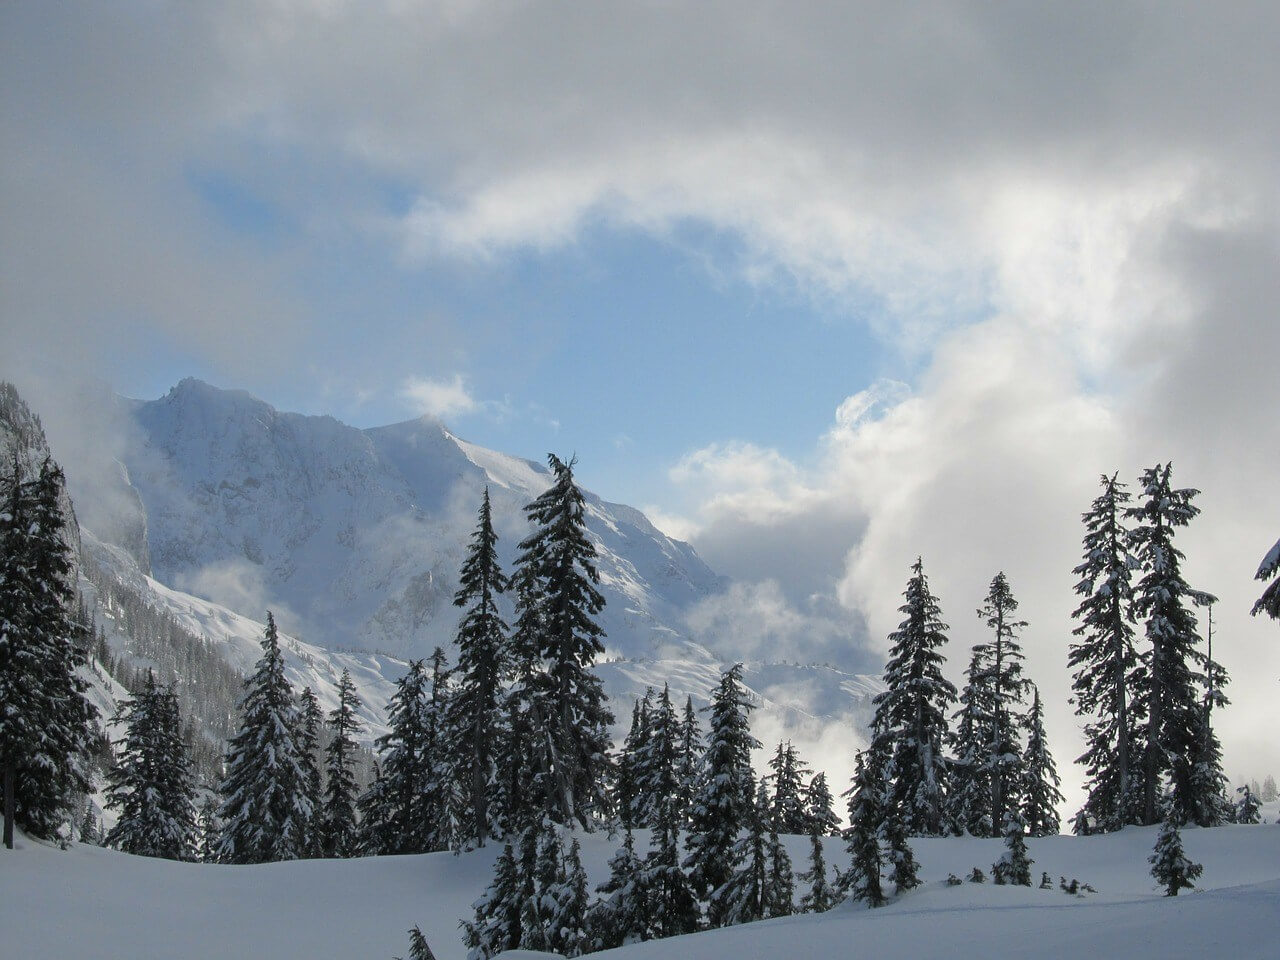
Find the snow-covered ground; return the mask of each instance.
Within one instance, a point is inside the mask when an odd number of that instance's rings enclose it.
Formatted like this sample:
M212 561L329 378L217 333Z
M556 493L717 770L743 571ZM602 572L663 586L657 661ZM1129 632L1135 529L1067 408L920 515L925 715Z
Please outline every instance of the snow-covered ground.
M1131 828L1112 836L1030 840L1034 874L1050 873L1052 890L943 883L948 873L966 877L975 865L989 873L1001 843L967 838L914 841L925 886L877 911L846 904L825 915L792 917L626 948L598 956L656 960L711 958L795 960L853 957L974 958L1034 957L1038 960L1265 958L1280 956L1280 826L1273 824L1184 830L1186 852L1205 867L1198 889L1175 898L1161 897L1147 871L1156 828ZM240 958L382 960L407 953L407 928L420 924L439 960L464 956L456 925L488 881L494 848L457 857L450 854L286 863L246 867L166 863L83 846L64 852L20 837L15 852L0 851L0 926L4 957L115 960ZM618 842L598 834L584 837L584 863L596 882ZM1059 876L1090 883L1098 892L1081 898L1057 889ZM807 840L797 837L788 844L798 873L806 867ZM845 862L839 839L827 842L829 863Z

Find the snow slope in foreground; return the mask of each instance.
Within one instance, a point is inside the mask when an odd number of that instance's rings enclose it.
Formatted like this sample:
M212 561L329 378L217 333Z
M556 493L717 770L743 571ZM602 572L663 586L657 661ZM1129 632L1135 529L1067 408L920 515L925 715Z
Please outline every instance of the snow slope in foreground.
M975 864L988 873L1001 843L967 838L915 841L925 886L878 911L847 904L825 915L788 918L630 947L596 956L635 960L835 958L852 957L972 958L1033 957L1042 960L1120 957L1131 960L1280 957L1280 826L1270 824L1184 831L1186 848L1206 868L1201 889L1172 899L1159 896L1146 870L1155 828L1135 828L1107 837L1058 837L1029 841L1036 876L1047 870L1056 882L1053 890L974 885L944 886L947 873L966 876ZM249 867L158 862L86 846L63 852L20 837L17 851L0 851L0 920L6 957L39 958L239 958L384 960L407 952L406 928L419 923L440 960L463 957L456 924L488 881L494 849L471 853L286 863ZM584 838L584 861L595 882L618 842L593 834ZM1099 892L1084 899L1056 890L1059 875L1090 882ZM796 837L788 844L798 873L805 868L808 840ZM844 863L840 840L828 840L828 862Z

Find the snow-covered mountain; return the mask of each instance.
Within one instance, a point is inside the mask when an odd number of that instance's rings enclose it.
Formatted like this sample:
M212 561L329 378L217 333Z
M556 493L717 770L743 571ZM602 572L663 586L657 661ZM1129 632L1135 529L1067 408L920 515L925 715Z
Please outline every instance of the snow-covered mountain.
M450 641L458 619L452 600L458 571L485 487L489 487L503 561L510 570L518 541L529 532L522 508L551 483L545 466L471 445L428 418L363 431L329 418L283 413L243 392L221 390L189 378L157 401L136 404L131 412L141 439L127 450L124 475L144 507L151 573L161 582L207 598L260 621L269 605L283 626L322 646L384 650L419 657ZM725 586L688 545L665 537L638 511L588 494L588 527L597 547L606 608L602 618L611 653L628 658L668 656L709 658L683 630L685 611Z
M504 568L511 570L519 541L530 531L522 509L551 483L545 466L469 444L430 418L362 431L326 417L283 413L243 392L222 390L190 378L151 403L116 399L129 439L111 469L68 479L77 501L90 504L81 517L84 555L95 582L81 582L107 646L137 668L151 663L122 600L147 607L187 637L203 638L228 667L244 673L256 660L266 609L276 612L294 686L311 685L327 710L343 668L351 671L364 705L365 740L382 732L386 702L407 658L425 656L438 644L450 649L459 611L451 604L457 576L484 488L489 488ZM669 682L674 698L703 704L726 666L740 659L732 636L697 635L688 625L690 612L729 587L686 544L664 536L636 509L587 494L587 525L598 551L607 653L598 667L620 725L629 718L631 699ZM788 651L778 650L779 662L747 662L744 677L758 708L752 725L767 746L787 737L809 758L842 780L870 715L870 698L881 689L879 680L826 667L780 662ZM27 412L19 438L9 426L10 440L29 444L39 425Z

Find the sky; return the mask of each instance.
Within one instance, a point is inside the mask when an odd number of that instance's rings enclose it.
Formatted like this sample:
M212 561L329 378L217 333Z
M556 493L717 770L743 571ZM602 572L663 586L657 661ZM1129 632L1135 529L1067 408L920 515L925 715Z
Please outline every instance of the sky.
M466 439L533 458L577 453L582 482L607 498L639 506L738 583L744 620L774 617L820 634L833 617L865 620L871 656L882 655L911 563L919 554L953 630L952 674L983 634L975 612L994 573L1004 570L1022 604L1029 671L1045 692L1063 769L1079 746L1065 663L1083 513L1103 472L1134 481L1143 467L1172 459L1177 484L1200 488L1203 515L1180 536L1192 585L1215 593L1215 650L1232 673L1235 705L1219 720L1231 775L1280 772L1274 704L1280 679L1280 625L1250 617L1257 564L1280 534L1280 431L1276 391L1280 289L1280 11L1273 3L887 3L623 2L608 4L380 0L162 1L97 4L4 3L0 23L0 374L56 404L57 384L90 377L129 397L156 398L187 374L251 392L276 406L370 426L432 413ZM48 413L69 435L76 418Z

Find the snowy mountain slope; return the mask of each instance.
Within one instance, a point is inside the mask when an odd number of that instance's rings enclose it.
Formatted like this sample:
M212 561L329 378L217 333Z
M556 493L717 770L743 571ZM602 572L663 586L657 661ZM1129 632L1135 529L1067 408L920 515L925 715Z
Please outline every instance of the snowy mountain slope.
M458 569L485 485L490 488L502 559L509 569L519 540L529 532L521 509L551 481L545 467L464 443L429 417L364 431L328 418L282 413L246 394L186 379L160 400L134 405L133 416L143 439L127 456L127 475L145 507L152 571L158 580L258 618L269 603L282 624L324 647L353 646L421 657L450 640L457 620L451 602ZM653 656L678 648L684 655L707 656L681 633L685 610L723 585L689 547L663 536L638 511L589 496L588 527L597 545L610 649L626 656Z
M1156 828L1131 828L1108 836L1028 839L1035 877L1048 871L1056 887L1050 890L969 884L948 888L944 877L990 866L1003 847L999 840L961 838L913 840L924 886L878 910L846 904L820 916L797 916L636 945L598 956L628 960L776 960L780 958L909 957L967 960L1033 956L1040 960L1123 957L1127 960L1275 956L1280 950L1280 826L1187 829L1183 836L1188 855L1205 866L1199 889L1175 898L1160 897L1147 871ZM409 926L419 925L440 960L459 960L464 954L457 925L489 880L495 847L469 853L281 863L247 867L164 862L81 845L62 853L21 836L13 853L0 852L0 917L24 919L5 924L7 953L32 960L84 956L113 960L179 957L194 960L233 957L277 960L404 956ZM606 862L620 842L601 834L579 835L592 887L607 876ZM1069 896L1056 888L1058 876L1086 881L1099 891L1086 897ZM798 873L807 858L807 839L793 836L786 843ZM847 862L839 839L827 840L828 868ZM639 833L636 846L642 853L648 837Z

